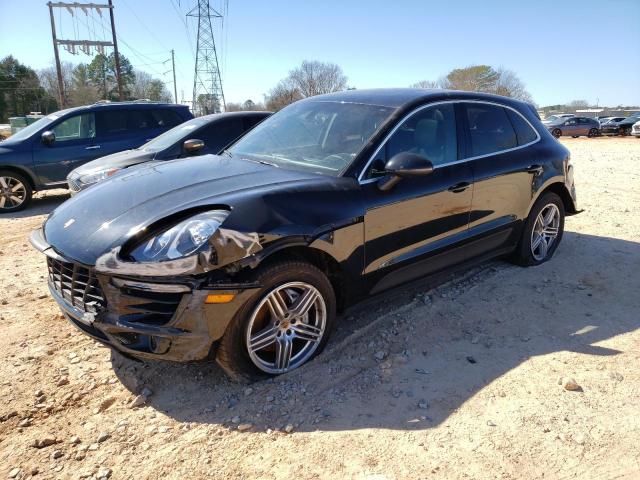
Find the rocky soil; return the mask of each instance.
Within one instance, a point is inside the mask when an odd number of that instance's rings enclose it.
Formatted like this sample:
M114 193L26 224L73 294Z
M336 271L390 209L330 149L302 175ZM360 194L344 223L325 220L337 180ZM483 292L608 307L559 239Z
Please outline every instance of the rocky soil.
M219 478L304 479L531 478L640 479L640 140L611 138L563 140L573 153L582 214L567 219L565 237L554 259L541 267L524 269L497 260L455 276L439 286L416 282L374 298L347 311L324 353L306 367L280 378L251 385L234 384L214 365L143 364L127 360L90 340L65 321L47 292L44 259L28 245L27 236L66 196L61 190L38 195L33 208L0 220L0 478L73 479Z

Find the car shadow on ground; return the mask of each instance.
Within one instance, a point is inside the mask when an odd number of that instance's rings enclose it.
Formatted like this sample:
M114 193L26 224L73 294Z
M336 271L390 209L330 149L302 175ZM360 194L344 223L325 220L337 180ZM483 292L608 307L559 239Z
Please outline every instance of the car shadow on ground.
M0 218L25 218L49 214L56 208L70 197L69 191L65 189L54 189L35 193L32 199L32 203L23 210L10 213L3 213Z
M559 388L556 377L548 379L549 371L562 370L562 361L555 357L565 351L603 358L624 353L597 343L640 328L636 297L640 289L640 243L568 232L553 260L539 267L524 269L497 260L458 275L436 288L421 280L370 299L345 312L325 351L309 364L290 374L248 385L230 382L215 364L180 365L165 363L139 363L112 353L113 368L124 385L137 394L144 385L152 390L148 405L179 421L223 425L234 428L236 423L252 423L252 432L294 424L296 431L345 430L365 428L416 429L432 428L446 421L455 410L480 392L496 399L505 395L492 383L530 358L548 355L543 361L549 388ZM564 392L571 396L585 393Z

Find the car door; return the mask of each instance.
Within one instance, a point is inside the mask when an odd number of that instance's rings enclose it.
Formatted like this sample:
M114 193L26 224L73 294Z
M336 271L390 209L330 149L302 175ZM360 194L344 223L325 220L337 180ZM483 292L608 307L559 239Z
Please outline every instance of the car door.
M94 159L101 155L96 147L96 130L94 113L77 113L69 116L52 125L50 129L55 135L55 141L48 145L43 143L40 139L36 139L33 149L34 167L41 183L47 185L66 182L66 175L78 165Z
M367 207L364 219L365 237L365 260L364 273L382 276L373 291L377 291L447 267L461 260L461 252L446 251L452 245L466 238L473 190L471 169L467 162L459 160L459 151L456 121L455 104L450 101L422 107L402 121L376 152L360 177L361 187L365 196ZM429 159L434 165L433 172L425 176L403 178L391 191L381 191L378 187L377 179L384 175L384 164L396 154L401 152L419 153Z
M578 127L576 135L588 135L589 130L591 127L591 120L588 118L580 117L578 118L577 119Z
M469 231L470 241L467 247L467 254L469 258L475 257L509 247L517 236L519 222L525 218L535 190L533 185L544 168L535 153L535 149L525 147L535 144L541 138L529 122L518 112L508 107L492 103L476 102L463 102L467 154L474 176L474 186L472 206L470 214Z
M578 130L579 132L579 126L577 122L577 120L574 116L574 118L570 118L565 121L563 127L561 127L562 131L562 134L565 135L570 136L579 135Z

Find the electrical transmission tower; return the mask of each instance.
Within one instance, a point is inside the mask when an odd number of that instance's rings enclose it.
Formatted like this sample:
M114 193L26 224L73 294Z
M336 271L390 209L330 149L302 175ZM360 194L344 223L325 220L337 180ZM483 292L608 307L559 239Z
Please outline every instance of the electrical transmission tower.
M186 16L198 18L197 42L192 107L196 116L220 112L226 108L213 31L211 18L222 18L222 15L210 7L209 0L198 0L198 5L191 10Z

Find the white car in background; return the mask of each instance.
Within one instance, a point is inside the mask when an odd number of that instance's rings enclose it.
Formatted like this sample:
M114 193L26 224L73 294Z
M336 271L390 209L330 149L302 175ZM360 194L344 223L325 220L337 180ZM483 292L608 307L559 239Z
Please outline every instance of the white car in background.
M601 125L604 125L611 122L618 122L622 120L624 120L625 117L609 117L605 119L600 121Z
M545 126L555 122L562 118L568 118L576 116L573 114L555 114L545 118L542 122Z
M633 124L631 134L637 138L640 138L640 121L637 122Z

